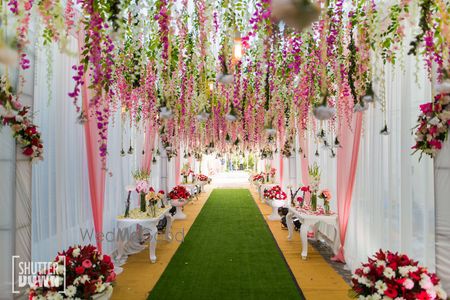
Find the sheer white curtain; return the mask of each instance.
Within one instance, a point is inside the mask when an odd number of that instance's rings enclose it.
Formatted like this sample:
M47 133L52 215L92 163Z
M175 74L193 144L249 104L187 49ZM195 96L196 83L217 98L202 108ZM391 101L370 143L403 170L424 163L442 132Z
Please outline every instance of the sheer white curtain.
M435 270L435 222L434 211L433 170L432 160L424 156L419 163L417 155L411 156L414 137L411 133L419 112L419 104L430 101L431 97L430 84L424 69L419 69L417 73L418 83L415 77L416 65L423 66L422 62L416 62L415 58L406 57L404 67L388 65L381 70L384 74L384 86L387 102L387 120L390 132L388 136L381 135L380 131L384 125L384 116L380 109L380 102L370 106L364 117L360 153L345 247L345 255L347 263L352 270L360 265L358 264L380 248L403 252L418 260L431 270ZM336 195L337 173L336 165L337 159L330 157L330 151L319 148L319 156L315 155L316 149L315 136L309 133L309 164L318 163L322 171L321 188L329 188L332 195ZM329 227L323 225L319 228L329 239L334 239L334 231ZM301 182L301 166L299 156L297 156L296 163L298 181ZM332 210L336 211L337 207L336 197L332 199L331 204ZM381 90L379 86L376 92L380 96ZM328 137L328 141L332 143L332 137ZM316 124L320 130L321 124Z
M47 57L44 49L38 49L34 105L36 123L40 127L45 145L45 160L33 166L32 185L32 256L35 261L46 261L53 258L56 252L75 244L95 243L95 238L84 240L80 230L84 232L93 233L92 213L90 201L84 130L82 126L76 122L77 114L68 94L73 85L71 66L77 63L77 58L60 53L56 47L50 49L53 65L51 81L47 84ZM135 141L142 141L142 132L130 128L129 121L122 123L118 112L112 119L109 131L108 150L108 169L110 173L107 175L103 223L103 233L114 230L116 216L123 213L127 194L125 186L133 182L131 175L132 171L138 169L142 146ZM133 155L120 156L123 133L124 149L127 153L131 134L132 145L135 150ZM111 253L115 248L114 242L104 240L103 245L105 253ZM72 39L70 47L74 52L77 48L77 41ZM131 204L137 207L137 200L133 199ZM152 175L158 177L157 173Z
M411 156L414 137L411 133L419 112L419 104L430 101L431 97L430 85L426 73L422 68L418 72L418 84L415 80L416 62L413 58L405 57L404 71L399 67L388 65L384 68L387 105L387 121L391 134L387 136L379 135L380 129L384 126L383 115L379 109L370 108L365 114L356 181L345 248L346 263L353 269L368 256L380 248L403 252L413 257L432 270L435 270L435 234L433 172L432 160L424 156L419 163L417 155Z

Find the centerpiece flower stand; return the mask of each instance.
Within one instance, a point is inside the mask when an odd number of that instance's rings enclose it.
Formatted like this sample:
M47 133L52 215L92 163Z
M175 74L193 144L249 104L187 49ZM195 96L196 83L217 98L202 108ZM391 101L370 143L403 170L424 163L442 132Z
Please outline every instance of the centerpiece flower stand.
M179 199L175 200L171 200L170 202L172 206L176 207L176 213L173 217L174 220L180 220L185 219L188 217L184 213L182 209L182 207L186 205L188 202L188 200L184 199Z
M278 208L282 207L286 207L287 203L287 201L285 200L277 200L273 199L275 200L265 200L270 204L272 208L272 212L271 215L268 216L268 219L272 221L277 221L281 220L281 216L278 213Z

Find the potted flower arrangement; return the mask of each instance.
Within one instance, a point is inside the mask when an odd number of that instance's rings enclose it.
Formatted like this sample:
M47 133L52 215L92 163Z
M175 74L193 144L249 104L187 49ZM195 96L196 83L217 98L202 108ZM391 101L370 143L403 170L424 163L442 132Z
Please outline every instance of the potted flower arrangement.
M283 191L279 185L277 185L268 190L264 192L264 196L265 198L270 200L271 202L270 203L272 207L272 214L268 217L270 221L271 220L280 220L280 216L278 213L278 208L281 207L285 207L286 205L287 194Z
M259 173L260 174L256 174L252 176L251 180L254 185L259 186L264 183L264 178L263 174Z
M156 215L156 206L159 200L161 202L164 196L164 191L160 190L157 194L155 191L151 186L148 192L145 197L145 199L148 203L152 213L152 216L155 217Z
M171 205L176 207L176 214L172 217L175 219L185 219L186 215L183 213L181 208L187 203L191 196L191 195L184 186L176 186L170 191L168 195L169 199L171 199Z
M29 292L29 299L61 299L65 298L74 299L109 299L112 294L115 278L114 265L110 256L105 255L98 251L96 247L92 245L78 246L70 247L65 251L58 254L54 261L55 265L38 273L41 275L52 274L57 274L61 280L54 280L53 286L42 285L37 279L34 283ZM66 285L64 291L64 274L66 277Z
M319 194L319 198L323 199L324 201L324 209L326 215L330 214L330 201L332 198L332 196L329 190L327 189L323 189Z
M181 175L183 178L183 182L184 184L188 183L188 178L189 176L194 174L194 173L191 169L188 163L184 165L181 171Z
M309 167L308 167L310 183L309 189L311 194L310 207L312 211L316 211L317 209L317 195L319 188L320 180L320 176L321 176L319 167L315 162L314 165Z
M406 254L400 254L387 251L379 250L367 263L363 263L360 268L356 269L352 278L352 288L351 293L355 298L364 299L447 299L447 295L441 286L439 278L434 274L429 272L425 267L419 266L418 262L411 259Z

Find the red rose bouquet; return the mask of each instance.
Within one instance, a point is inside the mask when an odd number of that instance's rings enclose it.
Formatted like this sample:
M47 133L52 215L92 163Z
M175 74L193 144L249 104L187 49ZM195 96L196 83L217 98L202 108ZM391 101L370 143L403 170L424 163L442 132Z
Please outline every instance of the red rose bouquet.
M191 195L184 186L176 186L170 191L168 195L171 200L189 199L191 196Z
M352 279L352 288L355 296L359 296L359 299L384 299L386 296L389 299L403 299L407 300L420 299L447 299L447 295L440 285L438 277L434 274L429 272L425 267L419 266L417 262L409 258L407 255L395 253L389 251L385 252L381 250L372 257L358 269L355 272Z
M78 246L72 247L58 254L54 261L56 263L49 269L43 270L37 275L44 276L47 274L56 274L60 276L60 280L53 280L54 284L50 285L37 280L29 292L29 299L52 299L58 295L64 295L64 298L73 298L90 299L93 295L112 291L112 284L115 279L114 265L108 255L104 255L98 251L96 247L92 245L86 246ZM66 285L65 290L63 282L64 272L66 277ZM63 294L58 293L65 291Z
M265 191L264 195L266 199L267 198L271 200L286 200L287 198L287 197L286 193L282 191L281 187L278 185L277 185L266 191Z
M202 174L198 174L200 175L197 175L197 180L201 181L202 182L207 182L209 181L209 177L205 175Z

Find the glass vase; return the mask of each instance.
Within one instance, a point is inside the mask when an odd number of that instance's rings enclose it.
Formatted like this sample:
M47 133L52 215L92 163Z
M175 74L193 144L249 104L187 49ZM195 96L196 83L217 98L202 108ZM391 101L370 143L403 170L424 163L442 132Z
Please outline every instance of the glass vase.
M146 204L145 195L146 197L145 193L140 193L140 208L141 212L146 212Z
M183 176L183 184L187 184L188 181L188 177L187 176Z
M317 196L316 194L312 194L311 197L311 209L312 211L316 211L317 209Z
M330 207L329 203L325 202L324 205L324 210L326 215L329 215L330 213Z

